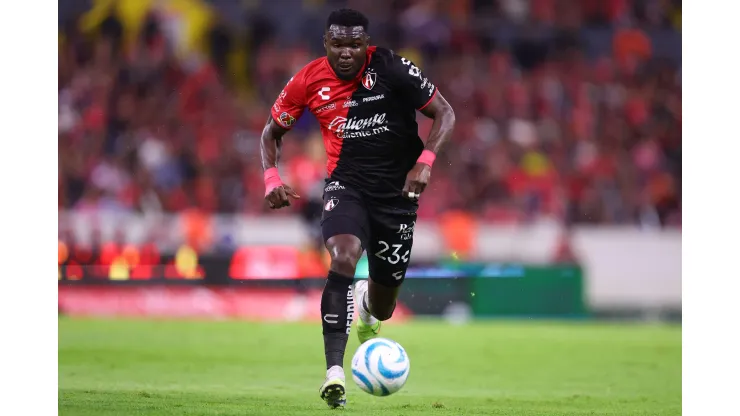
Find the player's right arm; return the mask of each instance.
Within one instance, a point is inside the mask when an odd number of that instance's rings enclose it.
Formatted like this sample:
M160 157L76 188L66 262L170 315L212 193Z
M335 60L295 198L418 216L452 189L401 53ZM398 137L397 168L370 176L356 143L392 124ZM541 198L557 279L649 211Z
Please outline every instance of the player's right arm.
M277 209L291 205L289 198L300 198L292 188L281 181L277 167L279 161L280 151L283 136L289 131L302 114L305 108L305 87L303 70L288 82L272 107L270 116L262 132L260 144L262 165L266 190L265 198L271 209Z

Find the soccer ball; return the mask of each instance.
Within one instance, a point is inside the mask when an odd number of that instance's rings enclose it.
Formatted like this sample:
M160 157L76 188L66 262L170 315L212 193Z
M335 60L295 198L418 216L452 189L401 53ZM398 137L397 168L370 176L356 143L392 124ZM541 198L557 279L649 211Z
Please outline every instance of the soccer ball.
M385 338L374 338L360 345L352 359L352 373L353 379L360 389L375 396L387 396L400 390L405 384L409 374L410 364L407 353L402 346L396 342Z

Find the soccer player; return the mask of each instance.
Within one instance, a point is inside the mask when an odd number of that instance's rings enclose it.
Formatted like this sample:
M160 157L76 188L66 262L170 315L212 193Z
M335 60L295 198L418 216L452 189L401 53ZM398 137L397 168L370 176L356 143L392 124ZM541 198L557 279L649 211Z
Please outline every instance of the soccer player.
M319 121L328 158L327 165L328 176L323 193L322 235L331 257L330 269L321 300L321 312L327 370L325 382L320 389L321 398L332 408L346 406L343 360L355 308L358 312L357 333L361 343L378 335L382 321L390 319L409 263L419 198L429 182L435 156L452 134L455 121L453 110L434 85L414 63L388 49L369 45L368 20L362 13L349 9L340 9L329 14L323 40L327 55L309 63L290 79L275 102L261 137L261 153L267 201L273 210L290 206L291 198L300 198L293 189L281 181L277 170L281 140L307 108ZM370 281L360 280L353 286L356 265L364 250L368 251ZM416 116L417 110L434 121L426 146L419 137Z

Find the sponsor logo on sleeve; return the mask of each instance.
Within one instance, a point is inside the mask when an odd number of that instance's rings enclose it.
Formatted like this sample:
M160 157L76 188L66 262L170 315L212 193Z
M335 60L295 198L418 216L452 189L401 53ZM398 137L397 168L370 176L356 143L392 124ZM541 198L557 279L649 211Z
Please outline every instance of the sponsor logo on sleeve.
M284 127L290 127L296 122L295 118L288 113L286 112L282 112L279 117L278 120L280 124Z

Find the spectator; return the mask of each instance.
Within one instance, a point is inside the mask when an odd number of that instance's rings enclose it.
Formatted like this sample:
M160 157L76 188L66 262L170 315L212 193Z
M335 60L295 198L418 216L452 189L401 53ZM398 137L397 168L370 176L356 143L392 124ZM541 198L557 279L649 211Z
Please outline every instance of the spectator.
M551 0L490 2L472 0L444 6L434 1L397 2L373 11L377 38L390 40L395 48L421 65L455 107L458 123L454 141L440 157L419 213L421 219L459 210L478 220L516 222L549 217L572 223L653 223L681 225L681 91L679 62L655 59L648 24L680 31L680 1L650 2L650 8L638 8L629 0L555 2ZM59 54L59 209L140 212L238 213L257 214L265 212L258 139L270 106L290 75L320 52L318 41L284 42L282 27L266 24L274 20L270 8L251 8L227 23L228 13L214 20L205 7L170 16L165 10L149 10L136 25L109 10L95 30L79 31L75 25L64 25ZM303 197L296 207L313 223L325 168L316 121L306 114L286 138L281 167ZM228 62L234 57L247 60L245 74L230 74ZM425 139L432 124L419 116L420 136ZM303 11L309 26L317 5L311 2ZM251 30L238 31L231 25L247 20Z

